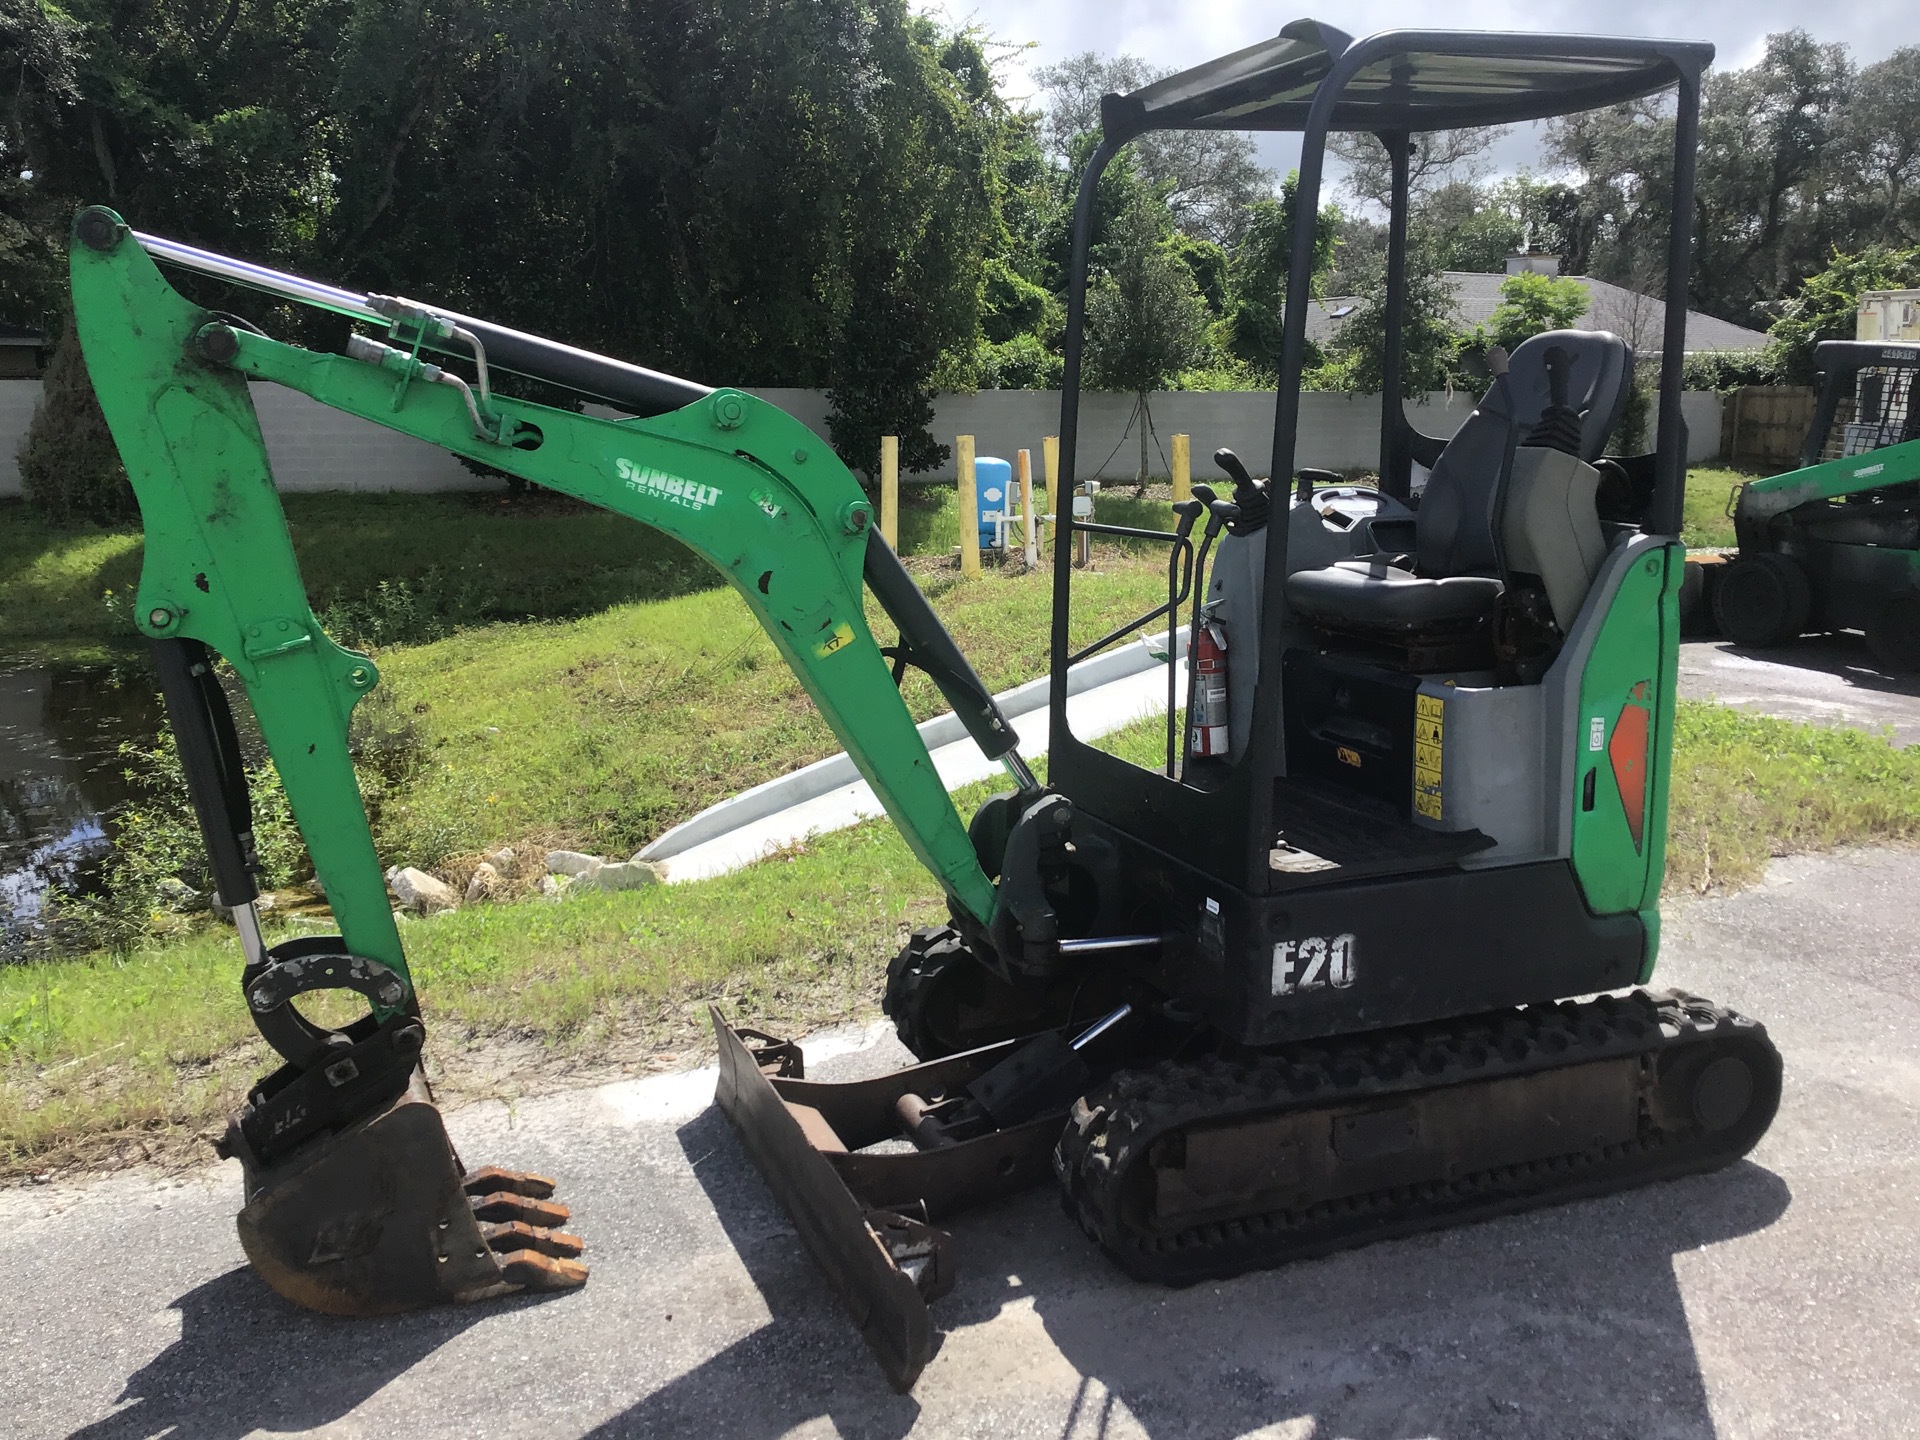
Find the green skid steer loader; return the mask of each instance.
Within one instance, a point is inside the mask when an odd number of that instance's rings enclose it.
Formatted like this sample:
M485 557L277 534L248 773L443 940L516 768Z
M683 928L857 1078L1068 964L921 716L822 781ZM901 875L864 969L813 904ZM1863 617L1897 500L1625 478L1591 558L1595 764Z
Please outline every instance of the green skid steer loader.
M1720 632L1737 644L1762 649L1786 645L1809 631L1861 630L1876 661L1894 673L1920 672L1920 397L1920 343L1829 341L1815 347L1820 380L1814 417L1800 455L1800 469L1740 485L1729 503L1740 550L1713 581L1712 607Z
M809 1080L800 1047L715 1016L721 1105L896 1386L909 1387L934 1349L930 1304L955 1277L946 1217L1053 1176L1070 1215L1129 1274L1177 1284L1726 1165L1759 1140L1779 1102L1781 1063L1760 1025L1700 998L1643 992L1657 955L1683 557L1680 379L1690 241L1685 223L1669 237L1663 354L1654 360L1604 332L1552 332L1518 347L1456 435L1422 435L1395 400L1383 405L1381 489L1370 508L1318 503L1329 476L1296 465L1314 223L1329 132L1373 132L1393 161L1384 393L1400 394L1411 151L1428 130L1527 121L1676 92L1673 213L1690 216L1704 44L1569 35L1390 32L1359 41L1307 20L1256 46L1106 101L1074 215L1060 465L1074 475L1089 256L1098 176L1125 143L1161 128L1297 131L1303 145L1268 481L1219 451L1231 496L1200 486L1163 531L1061 515L1054 580L1049 776L1043 785L1019 756L1014 732L881 536L854 478L819 438L774 407L398 297L356 294L136 232L99 207L77 217L70 246L77 325L99 396L140 500L148 539L135 614L152 643L195 805L245 953L241 999L285 1063L256 1087L223 1144L246 1173L240 1235L266 1281L312 1308L358 1314L586 1281L550 1181L460 1163L422 1080L423 1024L347 753L347 714L378 682L374 664L321 633L298 575L248 387L270 383L664 530L715 565L753 611L945 895L951 923L915 935L888 969L884 1004L919 1065L858 1083ZM248 801L217 656L253 706L340 932L267 945L256 922ZM1065 684L1071 667L1158 623L1169 630L1165 764L1137 765L1074 734ZM962 822L900 698L889 657L925 669L1012 785ZM1086 575L1070 563L1081 533L1165 549L1167 600L1130 624L1089 638ZM356 327L340 355L295 346L178 293L159 265L334 311ZM1658 439L1652 454L1603 460L1640 362L1659 365ZM607 419L506 397L491 381L510 371L615 407ZM351 989L367 1013L338 1030L302 1016L301 996ZM900 632L884 653L864 618L867 589Z

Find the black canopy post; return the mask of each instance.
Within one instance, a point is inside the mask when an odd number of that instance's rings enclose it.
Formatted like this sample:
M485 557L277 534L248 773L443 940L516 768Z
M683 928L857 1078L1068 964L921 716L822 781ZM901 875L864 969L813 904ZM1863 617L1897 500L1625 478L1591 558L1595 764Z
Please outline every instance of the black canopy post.
M1056 570L1051 628L1051 670L1055 676L1064 676L1070 656L1070 594L1073 521L1072 500L1077 452L1077 431L1083 357L1083 336L1091 235L1099 181L1107 165L1129 137L1109 128L1089 158L1078 188L1073 219L1068 288L1068 304L1064 352L1058 470L1047 498L1055 517L1054 545ZM1050 731L1055 743L1066 733L1066 686L1055 682L1050 705Z
M1646 524L1648 534L1678 536L1683 524L1688 434L1681 408L1688 292L1694 224L1694 189L1700 101L1700 70L1694 67L1680 76L1674 138L1674 169L1669 218L1669 241L1655 464L1655 485Z
M1382 366L1380 477L1382 492L1403 501L1409 497L1411 482L1411 455L1406 444L1402 373L1404 364L1404 329L1406 298L1406 261L1410 180L1411 137L1403 130L1378 135L1391 160L1391 185Z

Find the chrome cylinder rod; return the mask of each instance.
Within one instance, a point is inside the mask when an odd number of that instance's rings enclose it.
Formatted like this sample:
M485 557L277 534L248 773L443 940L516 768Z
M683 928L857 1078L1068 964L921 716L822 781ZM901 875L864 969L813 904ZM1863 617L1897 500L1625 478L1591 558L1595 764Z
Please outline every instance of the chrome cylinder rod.
M1058 949L1062 954L1071 955L1160 947L1163 943L1163 937L1159 935L1137 934L1083 939L1066 939L1058 942Z
M133 236L155 260L353 318L386 327L388 320L369 304L366 296L154 235L136 231Z
M1070 1043L1070 1048L1079 1052L1133 1013L1131 1004L1123 1004L1115 1010L1099 1020Z

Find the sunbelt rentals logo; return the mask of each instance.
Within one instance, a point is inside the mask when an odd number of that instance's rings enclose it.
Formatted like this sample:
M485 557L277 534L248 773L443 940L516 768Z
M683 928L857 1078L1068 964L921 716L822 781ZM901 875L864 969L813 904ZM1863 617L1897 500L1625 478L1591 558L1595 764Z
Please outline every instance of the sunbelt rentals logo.
M702 510L713 505L721 498L722 492L718 487L699 483L619 457L616 462L617 473L630 490L692 510Z

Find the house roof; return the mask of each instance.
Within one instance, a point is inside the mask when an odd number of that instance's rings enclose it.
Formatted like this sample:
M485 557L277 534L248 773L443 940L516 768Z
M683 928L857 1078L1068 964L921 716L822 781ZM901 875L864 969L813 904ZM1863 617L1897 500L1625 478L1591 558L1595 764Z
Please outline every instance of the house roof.
M1587 311L1572 324L1575 329L1613 331L1629 341L1639 353L1653 353L1660 348L1664 317L1664 302L1627 288L1584 276L1569 276L1586 288L1591 298ZM1503 273L1446 272L1442 277L1454 290L1453 322L1462 328L1488 323L1501 300L1501 285L1511 277ZM1771 342L1767 334L1691 310L1687 312L1687 352L1750 352L1765 348ZM1307 337L1318 344L1326 344L1336 333L1346 307L1359 308L1365 297L1346 296L1317 299L1308 308Z

